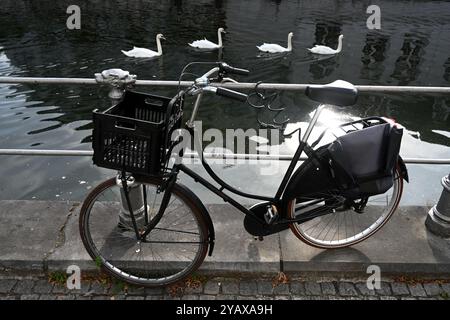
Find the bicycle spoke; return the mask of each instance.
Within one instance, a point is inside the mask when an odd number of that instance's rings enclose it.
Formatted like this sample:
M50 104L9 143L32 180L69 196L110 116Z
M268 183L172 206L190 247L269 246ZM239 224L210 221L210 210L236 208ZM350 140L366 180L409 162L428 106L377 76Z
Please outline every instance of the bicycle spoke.
M199 233L186 231L170 229L168 228L160 228L156 227L153 229L157 230L161 230L173 232L183 233L188 234L199 235Z

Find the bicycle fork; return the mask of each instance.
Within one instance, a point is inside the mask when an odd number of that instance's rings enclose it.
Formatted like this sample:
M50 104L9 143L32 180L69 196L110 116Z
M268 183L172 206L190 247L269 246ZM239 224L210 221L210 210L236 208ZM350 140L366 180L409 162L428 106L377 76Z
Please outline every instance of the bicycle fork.
M139 228L137 218L133 209L132 204L130 197L129 187L124 173L122 173L121 178L120 177L123 189L126 202L135 234L138 241L144 241L147 236L155 227L160 221L168 205L170 200L173 187L176 181L177 174L170 175L168 179L161 185L160 189L164 194L161 202L160 207L156 215L149 222L147 203L147 199L146 190L144 185L142 185L143 199L145 219L145 228L141 231Z

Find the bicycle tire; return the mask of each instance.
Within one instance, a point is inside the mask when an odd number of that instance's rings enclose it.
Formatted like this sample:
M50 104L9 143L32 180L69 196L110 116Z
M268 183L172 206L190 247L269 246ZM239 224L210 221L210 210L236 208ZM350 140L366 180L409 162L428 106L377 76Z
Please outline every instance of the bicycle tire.
M98 198L104 191L117 185L115 177L101 183L92 190L84 201L80 212L79 223L79 230L84 245L91 258L98 264L100 263L103 270L115 277L129 283L149 287L157 287L166 286L183 280L197 270L204 260L208 250L208 229L204 218L200 210L181 184L175 184L173 188L171 197L175 196L183 201L190 210L198 226L199 234L199 246L194 259L188 266L176 274L169 277L153 278L136 277L135 275L126 272L109 261L103 256L96 245L93 241L89 224L91 217L91 213L93 206ZM139 183L147 185L157 186L161 184L161 179L152 177L144 177L135 180Z
M388 191L392 190L393 194L395 191L395 197L393 197L393 201L389 205L389 210L384 215L382 220L374 226L372 225L363 231L361 236L354 236L355 239L336 244L328 243L325 241L320 241L308 235L300 229L300 224L294 223L289 225L291 230L296 237L305 243L316 248L327 249L337 249L352 246L365 240L372 236L382 228L390 219L397 208L402 196L403 188L403 179L399 169L397 167L394 177L394 185ZM288 208L287 216L290 218L294 217L296 199L293 199L288 202L287 208Z

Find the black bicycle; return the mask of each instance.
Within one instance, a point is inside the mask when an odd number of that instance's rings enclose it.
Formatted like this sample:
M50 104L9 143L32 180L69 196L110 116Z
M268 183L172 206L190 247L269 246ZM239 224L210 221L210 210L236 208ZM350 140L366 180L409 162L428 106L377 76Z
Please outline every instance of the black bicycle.
M232 74L247 75L247 70L234 68L223 62L217 62L211 70L195 80L190 87L171 98L130 91L126 91L122 101L108 110L93 112L94 126L93 137L94 163L99 166L117 170L119 174L94 188L84 201L80 215L80 231L83 242L90 256L112 275L131 283L147 286L164 286L184 279L199 267L207 255L213 252L215 236L213 223L207 210L201 201L193 192L177 181L178 173L183 172L245 214L244 227L252 235L262 237L289 229L302 241L319 248L340 248L353 245L368 238L376 232L389 220L399 203L402 194L403 180L408 180L407 170L399 154L402 131L389 121L381 117L371 117L343 124L337 129L342 133L332 142L316 148L326 132L310 145L308 140L322 110L330 105L343 107L355 104L358 94L356 88L348 82L339 80L327 85L311 85L306 90L306 96L321 103L303 135L299 135L299 145L275 195L271 197L246 193L234 188L218 177L204 158L201 141L195 141L203 167L219 187L215 186L179 161L184 149L180 147L184 139L179 129L183 127L193 137L195 119L201 104L202 95L210 93L244 102L249 98L245 94L221 87L220 83L233 80L228 77ZM196 96L193 111L185 126L181 125L185 98ZM260 201L248 209L223 191ZM308 158L295 170L302 154Z

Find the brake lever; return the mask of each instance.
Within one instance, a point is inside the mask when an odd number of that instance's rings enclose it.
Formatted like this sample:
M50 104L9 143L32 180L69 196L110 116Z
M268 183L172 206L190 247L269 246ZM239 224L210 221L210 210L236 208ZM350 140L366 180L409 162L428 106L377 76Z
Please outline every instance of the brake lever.
M221 74L218 77L210 78L209 79L210 82L213 83L225 83L229 82L234 83L239 83L239 82L229 77L222 77L225 75Z
M202 89L200 88L198 88L194 86L194 87L191 88L186 91L186 95L187 94L191 96L194 96L198 94L198 93L202 91Z
M227 77L226 77L222 79L221 83L231 82L232 83L239 83L239 82L231 78Z

